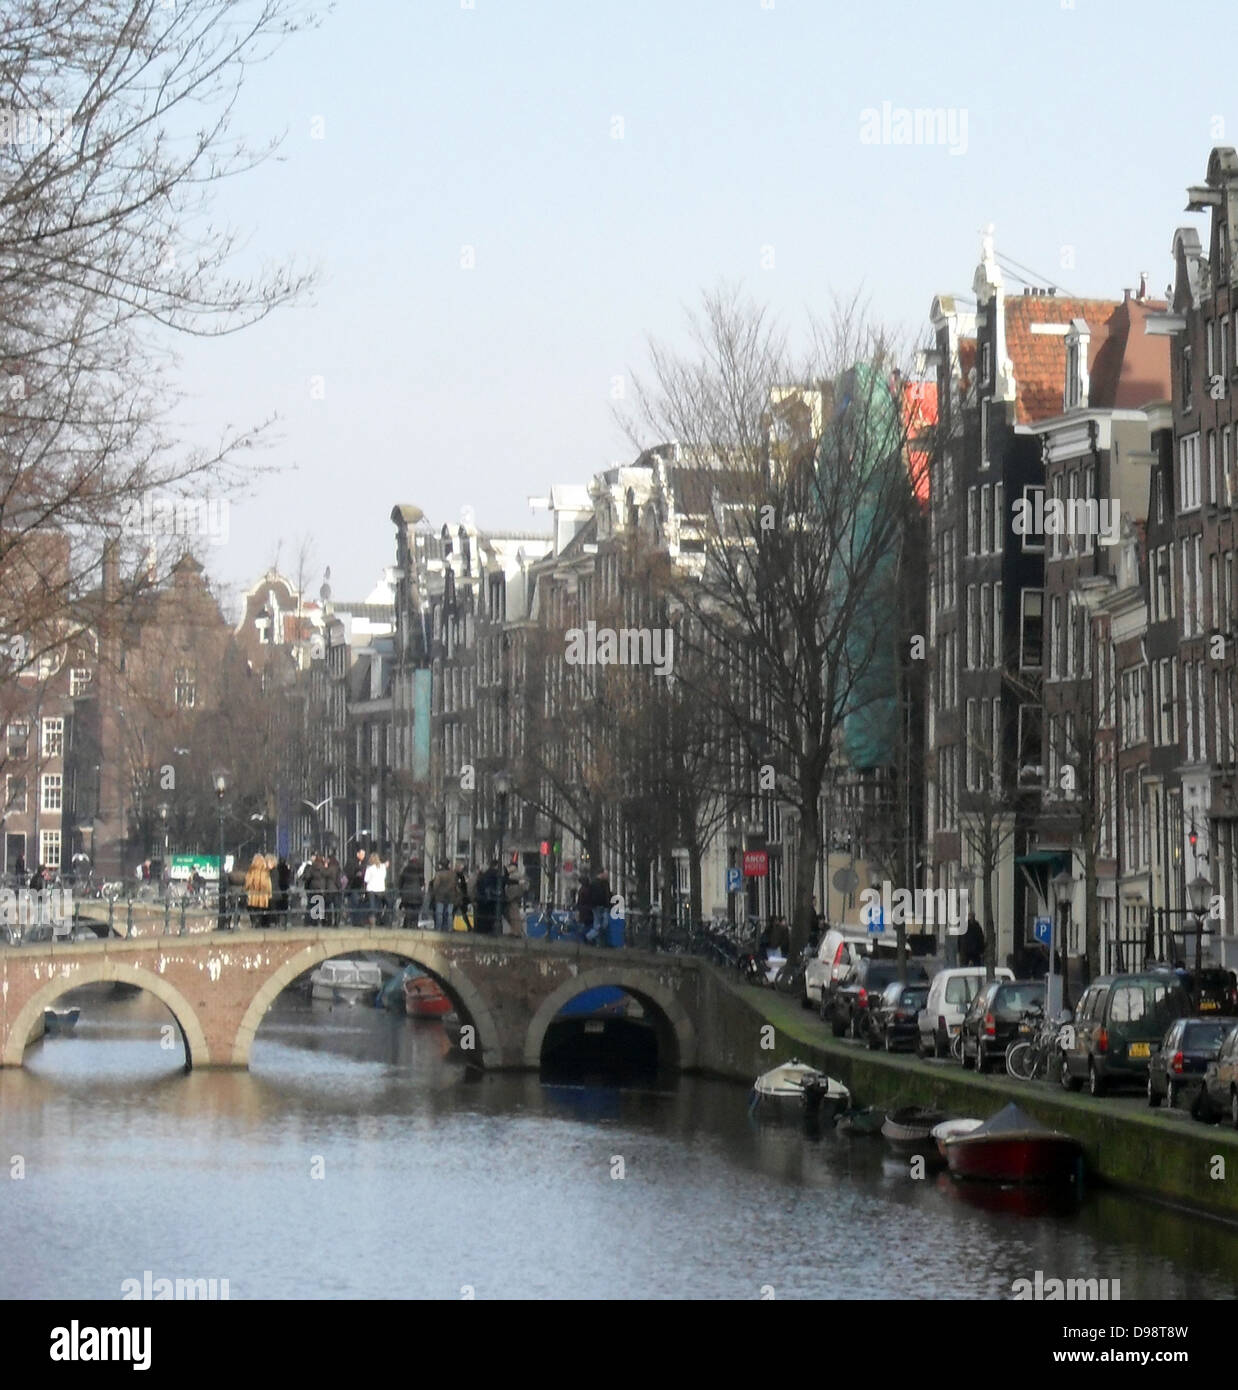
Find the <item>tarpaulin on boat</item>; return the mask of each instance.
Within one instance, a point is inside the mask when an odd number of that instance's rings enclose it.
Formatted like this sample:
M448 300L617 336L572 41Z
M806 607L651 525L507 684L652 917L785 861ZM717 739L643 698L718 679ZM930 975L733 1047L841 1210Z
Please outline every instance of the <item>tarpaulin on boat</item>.
M1053 1132L1028 1115L1016 1103L1010 1103L971 1132L967 1137L973 1137L989 1134L1004 1134L1033 1132L1046 1134Z

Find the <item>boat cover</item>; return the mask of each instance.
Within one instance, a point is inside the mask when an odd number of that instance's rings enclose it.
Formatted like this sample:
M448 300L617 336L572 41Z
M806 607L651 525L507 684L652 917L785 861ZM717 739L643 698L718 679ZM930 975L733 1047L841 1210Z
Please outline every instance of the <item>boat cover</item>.
M1016 1103L1010 1103L972 1131L967 1137L1021 1133L1051 1134L1056 1132L1043 1125L1028 1115Z

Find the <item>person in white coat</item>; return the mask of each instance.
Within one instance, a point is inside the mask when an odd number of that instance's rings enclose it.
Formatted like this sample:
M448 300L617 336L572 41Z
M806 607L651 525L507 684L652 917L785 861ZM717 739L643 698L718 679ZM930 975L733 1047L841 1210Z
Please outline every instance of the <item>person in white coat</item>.
M384 923L386 908L387 865L377 853L371 852L364 873L365 890L367 895L370 924Z

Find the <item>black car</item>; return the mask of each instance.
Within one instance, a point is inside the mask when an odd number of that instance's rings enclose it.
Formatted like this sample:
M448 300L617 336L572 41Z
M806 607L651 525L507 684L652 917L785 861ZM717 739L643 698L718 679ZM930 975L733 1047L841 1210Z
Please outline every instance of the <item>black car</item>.
M884 1047L888 1053L902 1047L913 1048L918 1034L918 1015L926 1006L929 989L928 983L903 983L895 980L870 1005L868 1023L868 1044L870 1048Z
M1076 1008L1072 1035L1063 1048L1060 1078L1063 1088L1076 1091L1085 1079L1091 1095L1102 1096L1111 1085L1134 1083L1146 1088L1150 1059L1159 1051L1166 1032L1177 1019L1190 1017L1193 1012L1190 999L1176 974L1156 970L1099 977L1091 983Z
M1233 1017L1238 1016L1238 978L1233 971L1220 968L1205 967L1198 972L1198 987L1195 972L1188 973L1182 980L1183 986L1194 1002L1197 1013Z
M855 1038L864 1037L867 1026L869 1007L885 989L898 978L898 960L868 956L861 959L841 985L823 996L820 1016L830 1022L833 1035L839 1037L846 1033ZM922 965L908 961L906 967L908 983L927 983L927 975Z
M1164 1036L1159 1050L1149 1060L1147 1095L1149 1106L1158 1107L1164 1098L1172 1110L1180 1095L1189 1094L1192 1099L1192 1109L1196 1109L1203 1087L1208 1064L1217 1058L1224 1040L1238 1025L1238 1020L1218 1018L1181 1018L1174 1022Z
M1000 981L996 980L989 983L972 1001L962 1023L960 1060L963 1066L973 1065L976 1071L982 1073L995 1063L1003 1065L1007 1047L1020 1036L1020 1024L1028 1010L1043 1009L1045 1004L1045 981Z

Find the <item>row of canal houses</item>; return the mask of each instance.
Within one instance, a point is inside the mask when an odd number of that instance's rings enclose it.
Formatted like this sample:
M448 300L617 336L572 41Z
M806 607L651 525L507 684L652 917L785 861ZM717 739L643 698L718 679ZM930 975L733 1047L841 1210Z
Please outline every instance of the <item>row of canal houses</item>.
M1206 245L1192 227L1173 236L1174 278L1163 301L1149 297L1146 278L1114 300L1073 299L1051 290L1006 294L991 235L984 237L971 305L941 294L931 306L944 445L934 463L930 492L931 673L927 715L929 856L938 886L966 887L998 930L998 960L1027 946L1040 919L1055 917L1072 957L1085 953L1090 929L1102 969L1138 967L1146 957L1224 960L1238 949L1233 912L1238 899L1234 623L1235 377L1238 373L1238 270L1230 253L1238 232L1238 157L1219 147L1210 156L1205 184L1188 190L1188 210L1210 213Z
M1238 320L1232 247L1238 234L1238 158L1218 147L1187 207L1210 214L1206 245L1192 227L1173 234L1174 278L1163 299L1151 296L1145 275L1114 299L1078 299L1052 288L1007 293L992 232L984 236L970 296L940 293L930 307L940 441L929 475L926 697L912 725L926 802L916 813L919 887L966 888L978 915L996 929L997 960L1019 959L1051 916L1075 960L1086 953L1090 932L1101 969L1138 965L1147 956L1223 959L1238 952L1233 912L1238 890L1234 525ZM467 513L456 526L435 526L413 505L394 508L393 634L370 645L350 698L348 743L367 788L348 824L433 861L514 853L542 897L561 896L586 856L580 838L520 796L503 773L519 761L534 724L529 700L552 712L528 645L548 605L579 620L630 603L620 558L624 536L636 532L676 561L701 548L699 473L670 444L577 485L558 485L533 504L550 515L547 531L480 532ZM705 911L725 902L725 876L752 843L769 847L769 877L749 885L749 907L763 915L789 912L793 865L785 808L756 793L716 836L703 865ZM855 871L864 879L863 845L846 830L828 832L818 868L818 904L831 921L856 916ZM609 806L602 839L611 873L624 881L635 860L629 829ZM846 824L845 784L825 812L826 827ZM335 777L347 800L356 768Z

